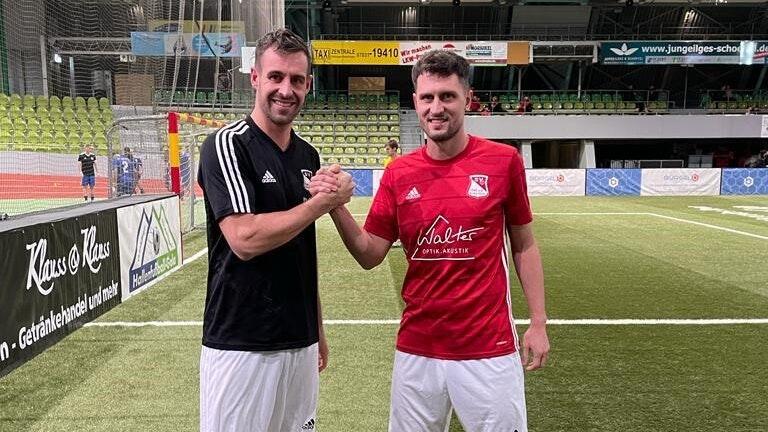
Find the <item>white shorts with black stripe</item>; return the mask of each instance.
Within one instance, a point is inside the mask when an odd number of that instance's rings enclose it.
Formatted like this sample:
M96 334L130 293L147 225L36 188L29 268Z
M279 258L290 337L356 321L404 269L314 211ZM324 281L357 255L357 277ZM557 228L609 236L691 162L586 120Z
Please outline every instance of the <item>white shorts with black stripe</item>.
M315 420L319 385L318 362L318 343L305 348L277 351L254 352L219 350L203 346L200 361L200 432L300 432L315 431Z
M454 409L466 432L527 432L527 419L524 388L524 374L518 353L492 358L473 360L445 360L425 357L396 351L393 371L389 432L447 432L452 411Z

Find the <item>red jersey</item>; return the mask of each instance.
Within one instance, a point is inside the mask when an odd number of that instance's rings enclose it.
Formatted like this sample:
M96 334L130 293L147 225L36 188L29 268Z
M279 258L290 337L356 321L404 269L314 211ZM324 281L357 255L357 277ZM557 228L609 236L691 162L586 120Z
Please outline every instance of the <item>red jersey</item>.
M509 268L505 238L505 225L524 225L532 220L522 159L514 147L471 136L467 147L453 159L441 161L430 158L424 148L397 159L385 171L365 224L365 231L391 241L400 238L409 264L401 292L405 305L397 340L397 350L427 357L457 360L487 358L513 353L517 348L516 334L513 327L509 289Z

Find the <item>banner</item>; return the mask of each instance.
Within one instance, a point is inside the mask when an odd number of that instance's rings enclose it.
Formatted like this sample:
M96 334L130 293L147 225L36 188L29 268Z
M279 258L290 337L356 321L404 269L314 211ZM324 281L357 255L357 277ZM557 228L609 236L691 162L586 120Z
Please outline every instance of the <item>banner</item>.
M640 195L641 175L641 170L637 169L589 169L587 172L587 177L586 194L591 196L598 195L616 196L635 195Z
M466 59L471 65L482 66L505 66L507 63L507 42L447 41L416 41L412 42L400 42L400 64L405 65L414 65L422 55L430 50L441 49L452 51Z
M585 195L585 189L586 179L585 170L581 169L535 169L535 170L525 170L529 196L581 196Z
M182 257L178 196L117 209L117 219L119 230L120 252L121 259L120 272L122 284L122 299L125 300L145 288L156 279L181 265Z
M311 46L313 59L313 64L318 65L396 65L400 64L400 43L391 41L345 41L313 40Z
M720 189L721 170L717 168L685 169L642 169L641 195L648 196L704 195L719 195Z
M115 209L102 212L87 214L59 221L38 224L0 233L0 260L3 264L2 281L0 285L0 377L32 358L70 333L120 303L119 256Z
M725 168L722 170L721 195L768 195L768 169L764 168Z
M373 177L372 170L368 169L350 169L348 171L352 177L355 183L354 196L372 196L373 184Z
M181 27L178 20L149 20L147 28L148 32L196 33L204 32L202 33L245 33L245 26L243 21L223 21L209 20L199 21L187 20L181 21Z
M241 65L239 70L240 72L250 74L251 68L255 63L255 53L256 47L241 47Z
M372 170L372 196L375 196L379 188L383 174L384 170L382 169L375 169L377 170Z
M433 49L443 49L453 51L467 59L470 64L490 66L503 66L507 64L507 42L492 42L442 41L438 42L422 41L395 42L391 41L345 41L313 40L311 44L314 65L414 65L421 55Z
M761 130L760 137L763 138L768 138L768 115L762 115L761 118Z
M740 64L746 65L757 64L768 64L768 41L742 41L740 45L741 50L740 57Z
M245 36L240 33L208 33L204 34L196 33L135 32L131 32L131 42L132 54L139 56L154 56L215 57L237 57L241 55L241 47L245 46Z
M741 47L743 42L737 41L620 41L618 42L602 42L600 49L601 63L607 65L675 64L740 64L742 60Z

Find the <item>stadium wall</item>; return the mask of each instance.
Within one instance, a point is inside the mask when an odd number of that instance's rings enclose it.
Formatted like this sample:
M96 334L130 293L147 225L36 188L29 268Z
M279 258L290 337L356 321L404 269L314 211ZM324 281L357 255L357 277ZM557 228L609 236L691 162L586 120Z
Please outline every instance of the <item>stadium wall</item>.
M550 115L466 116L466 132L492 139L537 140L608 139L698 139L732 138L768 138L768 115L737 115Z
M126 198L28 215L0 222L0 259L5 269L0 278L0 378L56 343L67 335L151 285L160 277L181 265L182 256L178 197L165 195Z
M529 196L677 196L748 195L768 195L768 168L743 169L739 168L721 169L717 168L681 169L526 169ZM366 196L377 192L383 170L353 170L353 176L357 184L355 195ZM361 180L369 183L359 184Z

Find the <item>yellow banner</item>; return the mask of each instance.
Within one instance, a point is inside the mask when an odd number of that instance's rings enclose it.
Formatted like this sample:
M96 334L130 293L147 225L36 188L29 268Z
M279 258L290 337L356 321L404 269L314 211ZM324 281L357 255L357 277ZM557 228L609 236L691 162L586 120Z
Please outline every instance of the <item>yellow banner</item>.
M313 63L317 65L398 65L400 60L400 43L389 41L337 41L315 40L311 43L313 58Z

